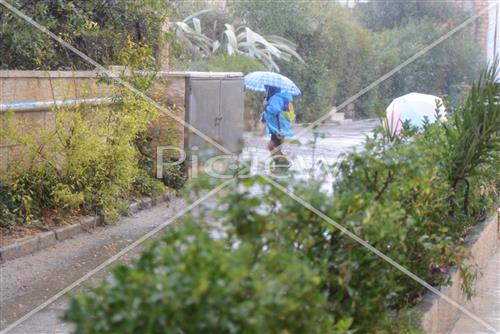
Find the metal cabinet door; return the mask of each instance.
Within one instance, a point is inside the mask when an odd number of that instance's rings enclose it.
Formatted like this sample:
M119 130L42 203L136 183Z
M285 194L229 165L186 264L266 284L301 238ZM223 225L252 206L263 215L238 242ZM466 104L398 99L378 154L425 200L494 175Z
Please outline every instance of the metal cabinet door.
M202 79L190 79L188 88L189 92L189 96L186 117L186 121L194 127L209 137L218 141L221 139L220 121L220 83L218 80ZM200 148L207 147L212 147L212 145L194 133L189 132L186 149L190 150L194 145Z
M240 148L240 141L242 137L244 128L244 84L242 78L236 78L234 79L224 79L220 81L221 85L220 103L221 117L221 132L222 142L224 146L233 152L237 152Z

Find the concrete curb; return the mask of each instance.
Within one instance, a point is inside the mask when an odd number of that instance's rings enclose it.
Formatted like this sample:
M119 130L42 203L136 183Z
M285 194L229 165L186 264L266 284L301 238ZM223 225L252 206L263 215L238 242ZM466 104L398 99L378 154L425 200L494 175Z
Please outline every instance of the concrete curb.
M489 258L496 250L500 246L499 234L499 226L498 211L492 217L474 227L468 235L466 239L466 245L470 251L470 258L467 262L470 264L474 264L481 270L485 267ZM461 311L440 297L429 291L426 294L417 308L423 313L420 322L422 329L427 333L447 333L451 330L461 314ZM467 300L465 292L461 289L462 279L458 270L454 269L451 273L450 286L440 288L440 292L463 306Z
M56 229L18 240L14 243L4 247L0 247L0 263L12 260L31 254L48 247L52 246L58 242L68 239L85 232L90 233L98 226L102 226L104 221L102 216L85 216L77 219L76 223L58 228ZM128 211L128 217L140 211L165 202L169 202L175 195L175 191L170 191L162 195L154 197L147 197L143 198L139 201L135 201L130 203Z

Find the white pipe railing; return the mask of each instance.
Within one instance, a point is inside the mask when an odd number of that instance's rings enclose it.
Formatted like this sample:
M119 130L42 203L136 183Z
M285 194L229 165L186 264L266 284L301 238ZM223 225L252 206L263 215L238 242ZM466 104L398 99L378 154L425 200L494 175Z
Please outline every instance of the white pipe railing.
M104 98L98 98L80 99L62 100L44 101L22 102L10 103L4 104L0 104L0 113L8 111L18 112L29 111L48 110L55 107L74 106L85 104L86 105L92 105L111 104L115 99L111 97Z

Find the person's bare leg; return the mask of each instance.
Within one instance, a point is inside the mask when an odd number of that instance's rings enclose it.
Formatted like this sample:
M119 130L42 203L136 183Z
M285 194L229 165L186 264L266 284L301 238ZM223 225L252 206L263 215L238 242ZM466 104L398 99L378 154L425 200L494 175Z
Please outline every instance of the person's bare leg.
M278 151L273 152L273 161L275 166L279 168L288 168L289 166L289 162L282 152L281 149L277 150ZM271 152L277 147L282 144L282 142L278 143L277 143L271 139L268 143L267 146L268 150Z

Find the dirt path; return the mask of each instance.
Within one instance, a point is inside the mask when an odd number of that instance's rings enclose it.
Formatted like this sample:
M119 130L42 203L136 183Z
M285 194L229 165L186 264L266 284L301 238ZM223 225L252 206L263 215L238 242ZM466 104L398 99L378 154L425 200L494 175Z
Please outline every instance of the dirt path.
M163 204L122 220L114 225L98 228L89 233L81 234L72 239L67 240L33 255L6 262L0 266L0 319L2 328L21 317L100 264L113 255L175 214L184 202L176 197L171 203ZM69 327L57 320L57 316L64 307L66 298L62 298L46 308L9 333L37 334L48 333L69 333ZM85 283L84 286L95 283L104 277L109 271L104 270ZM137 254L138 249L124 256L121 261L126 261Z

